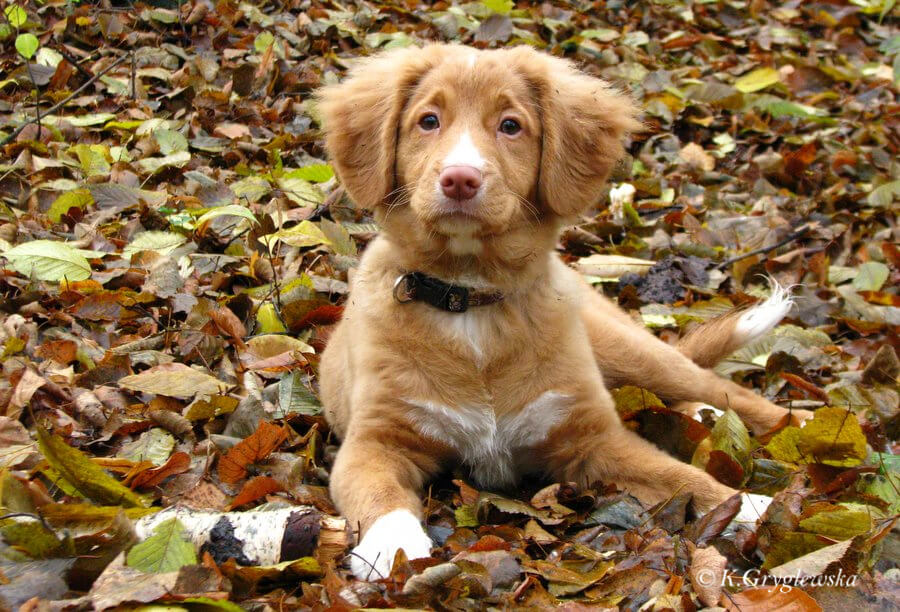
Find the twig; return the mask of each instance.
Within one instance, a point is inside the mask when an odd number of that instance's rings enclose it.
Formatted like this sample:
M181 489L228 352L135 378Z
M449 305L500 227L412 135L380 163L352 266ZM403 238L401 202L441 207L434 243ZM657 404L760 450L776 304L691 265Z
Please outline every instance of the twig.
M36 83L30 63L26 57L25 65L30 78L35 89L36 101L35 99L36 122L38 127L36 140L40 141L42 133L40 104L41 102L41 94L39 85Z
M34 519L40 522L44 528L49 531L53 531L51 527L42 516L26 512L12 512L0 516L0 521L6 520L12 518L21 517L25 517Z
M727 260L718 265L717 269L721 270L738 261L760 254L764 254L777 249L805 235L812 227L808 224L804 224L799 229L792 233L782 240L775 244L767 247L762 247L734 257Z
M81 74L85 77L89 79L93 77L93 74L88 71L82 66L80 65L79 61L68 52L62 44L56 46L57 51Z
M64 99L50 108L45 112L45 116L50 115L73 99L78 94L101 77L123 62L129 56L123 55L109 66L91 78L81 86ZM4 146L15 138L24 130L27 125L31 124L34 120L30 120L25 122L0 142L0 146Z

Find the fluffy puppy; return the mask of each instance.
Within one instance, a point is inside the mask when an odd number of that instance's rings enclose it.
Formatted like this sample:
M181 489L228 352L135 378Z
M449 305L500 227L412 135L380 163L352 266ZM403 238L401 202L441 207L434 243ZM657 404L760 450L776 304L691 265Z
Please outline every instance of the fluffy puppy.
M483 52L449 44L391 51L360 62L342 83L321 89L318 98L329 154L346 191L359 205L372 209L383 233L367 247L353 281L343 317L322 356L320 380L327 420L343 441L331 473L331 493L338 508L359 531L360 541L350 562L360 578L387 576L398 548L412 558L430 555L431 542L421 526L423 484L447 465L465 464L481 487L510 487L525 473L538 472L558 481L614 482L648 504L665 500L681 487L691 492L698 510L706 511L736 493L703 471L672 458L621 425L607 387L635 383L669 400L702 402L734 409L758 432L786 422L787 411L703 368L772 327L784 314L790 302L777 295L761 307L717 321L674 348L658 340L581 280L553 251L562 226L599 199L604 182L623 153L622 138L640 127L633 102L604 82L578 71L570 62L523 47Z

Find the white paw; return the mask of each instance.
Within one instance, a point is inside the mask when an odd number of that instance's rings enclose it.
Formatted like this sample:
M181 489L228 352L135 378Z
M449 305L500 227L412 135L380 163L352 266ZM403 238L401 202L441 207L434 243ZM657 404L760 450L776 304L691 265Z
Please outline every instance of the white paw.
M748 493L741 493L741 498L742 504L739 512L733 520L732 523L755 525L756 521L761 517L773 500L770 496Z
M390 573L396 552L402 548L408 559L430 557L432 542L422 527L419 519L407 510L395 510L377 519L367 531L358 546L353 549L350 563L353 574L358 578L364 580L376 580L387 577Z

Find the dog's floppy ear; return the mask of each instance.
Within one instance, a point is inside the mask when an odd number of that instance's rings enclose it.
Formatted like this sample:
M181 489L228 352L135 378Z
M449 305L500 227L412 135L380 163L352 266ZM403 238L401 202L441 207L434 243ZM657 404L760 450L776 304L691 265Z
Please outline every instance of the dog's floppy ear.
M352 66L347 76L341 83L321 88L316 95L318 107L323 123L327 150L338 175L351 198L360 206L374 210L395 188L395 155L398 127L401 113L412 90L425 73L435 64L440 52L437 46L421 48L406 48L386 52L361 60Z
M624 155L622 141L626 134L640 130L641 124L637 119L639 111L630 97L617 91L604 81L581 72L569 61L538 52L528 47L520 47L513 50L518 68L529 81L536 93L542 124L542 149L538 191L541 203L561 217L572 217L598 200L605 182L615 165Z

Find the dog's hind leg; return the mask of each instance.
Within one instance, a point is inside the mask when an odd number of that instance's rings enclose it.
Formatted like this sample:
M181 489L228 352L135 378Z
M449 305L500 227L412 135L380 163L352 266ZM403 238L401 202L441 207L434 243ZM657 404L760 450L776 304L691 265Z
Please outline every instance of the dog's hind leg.
M633 385L645 388L666 400L674 402L702 402L722 409L733 408L756 434L767 432L781 424L788 412L751 391L704 368L693 361L678 348L661 341L648 331L630 320L627 315L610 302L591 291L581 310L581 316L588 331L595 359L608 387ZM690 351L707 356L723 350L710 348L709 333L705 332L686 345ZM739 316L729 329L741 331L746 328ZM808 418L811 414L806 411L793 411L797 420Z
M538 451L551 476L559 482L575 482L586 487L598 480L606 484L613 483L640 499L643 503L652 505L668 499L680 491L691 492L697 511L706 512L737 493L702 470L677 460L626 428L614 418L605 418L595 410L574 411L568 422L555 432Z

